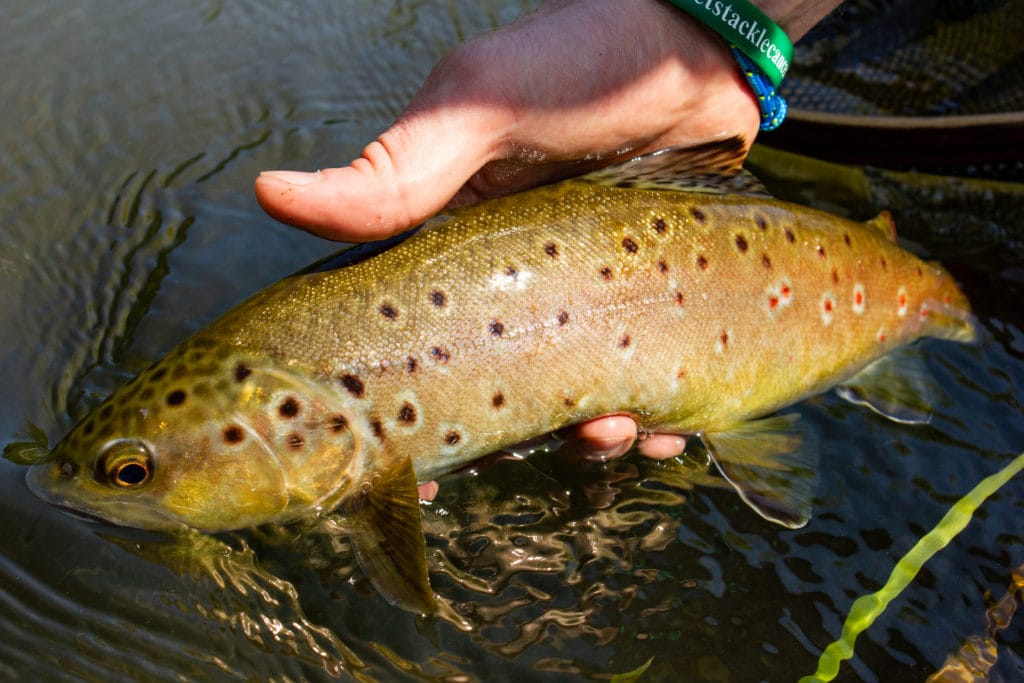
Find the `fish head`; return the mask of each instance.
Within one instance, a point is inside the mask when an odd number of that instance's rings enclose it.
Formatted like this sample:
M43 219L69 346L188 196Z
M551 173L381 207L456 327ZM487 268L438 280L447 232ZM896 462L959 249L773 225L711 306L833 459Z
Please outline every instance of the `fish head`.
M121 525L156 530L190 527L210 531L221 531L289 520L333 507L352 488L360 443L354 416L313 378L286 365L205 345L188 342L124 386L82 420L44 461L33 466L27 475L30 488L43 500Z

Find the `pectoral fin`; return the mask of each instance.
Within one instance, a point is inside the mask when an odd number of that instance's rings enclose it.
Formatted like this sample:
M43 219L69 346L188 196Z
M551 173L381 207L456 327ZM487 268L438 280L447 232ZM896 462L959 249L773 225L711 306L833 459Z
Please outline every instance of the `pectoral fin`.
M798 415L785 415L766 418L746 423L730 431L703 435L702 439L722 475L736 490L742 499L764 518L790 528L801 528L810 518L811 502L817 479L817 449L814 441L798 421Z
M888 354L873 362L851 378L836 387L837 394L852 403L865 406L879 414L899 423L910 424L927 424L931 418L931 397L935 395L935 384L927 370L919 353L911 347L904 347Z
M356 558L373 585L390 603L407 610L423 614L432 613L436 606L428 579L425 553L426 549L419 506L416 478L410 459L406 458L393 467L374 474L346 504L345 510L352 528L351 539Z

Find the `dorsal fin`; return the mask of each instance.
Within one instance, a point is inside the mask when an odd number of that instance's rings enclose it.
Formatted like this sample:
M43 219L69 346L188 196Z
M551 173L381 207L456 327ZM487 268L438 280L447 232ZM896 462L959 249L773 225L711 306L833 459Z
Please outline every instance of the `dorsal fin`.
M877 230L887 236L890 241L896 242L896 228L894 220L891 213L887 210L883 210L873 218L865 222L866 225Z
M770 196L760 181L741 167L746 151L746 145L738 136L684 148L667 148L621 162L579 177L575 181L625 188L664 190L721 194L740 194L758 196Z

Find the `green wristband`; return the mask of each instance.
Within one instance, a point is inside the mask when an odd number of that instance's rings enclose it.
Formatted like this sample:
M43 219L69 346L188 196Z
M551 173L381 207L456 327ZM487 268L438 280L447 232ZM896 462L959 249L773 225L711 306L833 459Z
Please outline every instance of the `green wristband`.
M749 57L768 77L774 86L778 87L786 73L792 58L793 46L785 32L760 10L745 0L667 0L672 4L699 20Z

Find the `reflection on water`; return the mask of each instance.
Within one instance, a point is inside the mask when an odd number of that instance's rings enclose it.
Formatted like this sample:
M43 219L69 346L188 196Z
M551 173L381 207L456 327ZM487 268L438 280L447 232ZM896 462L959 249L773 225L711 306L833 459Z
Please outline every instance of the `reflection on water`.
M21 468L0 460L0 678L131 680L249 679L482 680L600 678L633 670L654 657L644 680L789 680L813 670L818 654L836 636L853 599L880 586L899 557L966 491L1024 448L1024 322L1018 302L1024 293L1024 192L1016 185L797 166L798 183L766 177L778 193L862 218L890 206L911 246L947 262L975 304L983 331L979 345L920 344L925 363L943 389L931 425L899 426L827 395L797 408L822 443L822 473L812 521L804 530L782 530L756 517L707 467L697 447L684 460L658 464L633 456L607 465L582 465L551 451L443 481L439 500L422 508L438 615L424 619L391 607L376 594L353 560L340 518L210 537L149 534L78 519L41 504L26 491ZM133 3L14 2L0 6L3 117L0 133L0 315L2 322L0 441L26 441L34 424L53 442L119 383L246 294L334 249L262 216L251 195L251 180L262 168L325 166L351 157L399 111L433 62L452 43L510 19L532 2ZM1024 562L1021 483L1013 482L986 504L961 537L932 560L908 590L861 639L844 675L864 680L923 679L971 643L982 643L992 680L1011 680L1022 672L1024 628L1005 604ZM785 164L775 158L758 172L783 176Z

